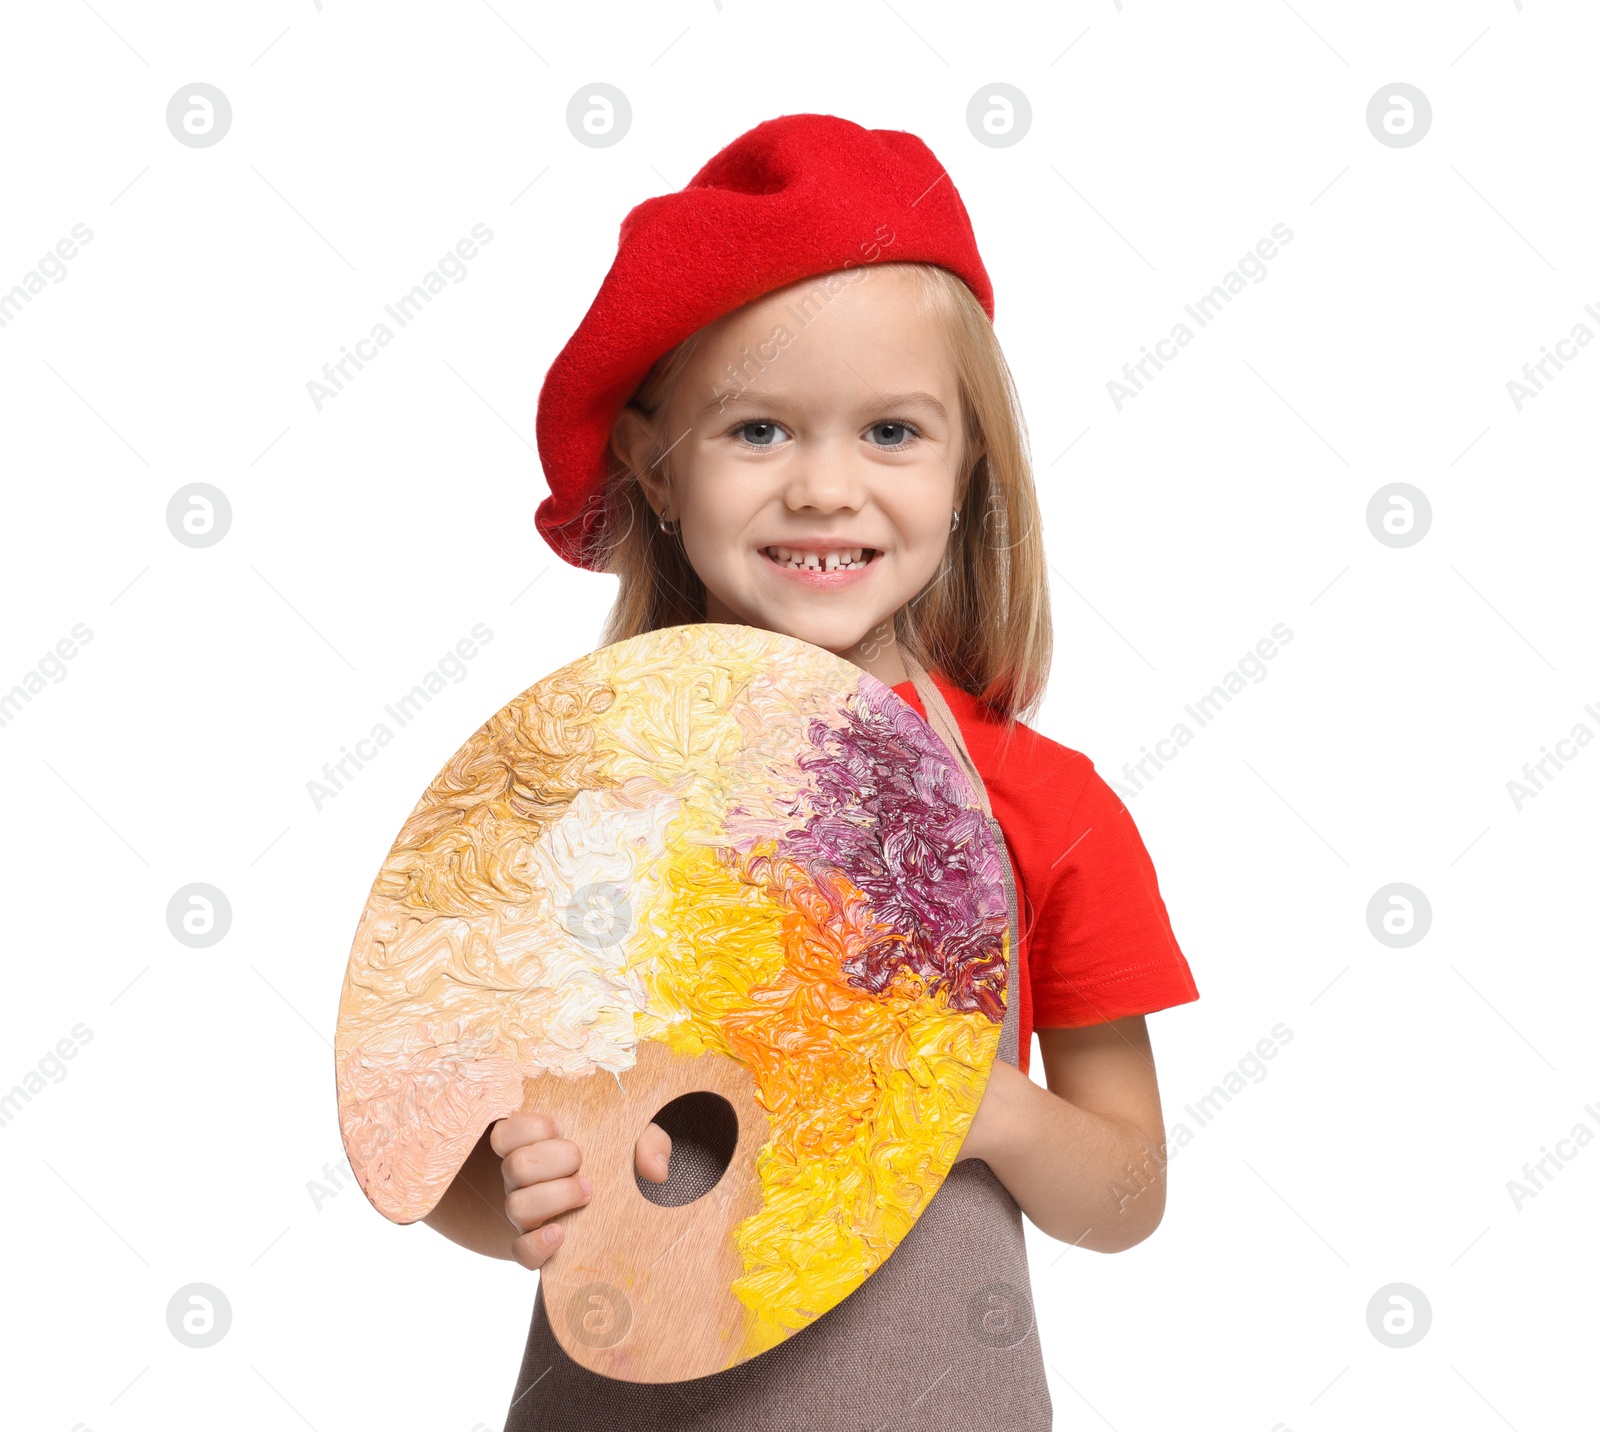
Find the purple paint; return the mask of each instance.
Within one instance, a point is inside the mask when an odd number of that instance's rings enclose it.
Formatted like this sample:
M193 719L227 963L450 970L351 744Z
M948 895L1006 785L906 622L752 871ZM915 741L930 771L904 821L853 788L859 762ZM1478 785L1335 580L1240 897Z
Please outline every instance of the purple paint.
M870 941L845 957L843 967L849 983L877 994L886 990L901 969L910 969L954 1010L979 1010L997 1024L1004 1016L1006 910L998 852L981 811L969 807L973 790L938 739L917 714L888 689L866 681L845 709L846 727L840 730L814 720L806 733L817 753L801 755L799 765L813 780L807 799L811 814L803 830L783 841L784 853L809 868L820 889L827 869L837 869L867 896L873 917L898 935Z

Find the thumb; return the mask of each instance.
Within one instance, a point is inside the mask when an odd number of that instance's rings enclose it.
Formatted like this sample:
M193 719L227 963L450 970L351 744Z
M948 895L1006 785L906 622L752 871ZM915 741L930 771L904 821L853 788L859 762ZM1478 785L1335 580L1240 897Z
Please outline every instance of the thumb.
M637 1170L640 1176L655 1182L664 1182L668 1175L672 1139L658 1124L651 1122L637 1139L635 1161Z

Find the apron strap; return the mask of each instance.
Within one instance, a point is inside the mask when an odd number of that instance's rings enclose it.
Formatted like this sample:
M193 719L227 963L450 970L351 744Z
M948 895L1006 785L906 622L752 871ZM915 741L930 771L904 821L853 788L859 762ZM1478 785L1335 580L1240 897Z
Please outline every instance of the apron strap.
M924 704L929 722L958 759L973 788L984 815L992 819L992 810L984 783L971 756L959 727L945 699L921 664L902 646L900 650L903 662L915 688Z
M902 646L900 650L903 662L924 705L930 725L963 767L985 817L998 851L1008 916L1007 964L1008 968L1006 1007L1002 1028L998 1057L1009 1064L1017 1065L1020 1030L1020 998L1015 996L1016 983L1011 978L1018 952L1019 930L1019 904L1008 847L999 820L994 816L984 781L971 756L959 726L945 699L921 664Z

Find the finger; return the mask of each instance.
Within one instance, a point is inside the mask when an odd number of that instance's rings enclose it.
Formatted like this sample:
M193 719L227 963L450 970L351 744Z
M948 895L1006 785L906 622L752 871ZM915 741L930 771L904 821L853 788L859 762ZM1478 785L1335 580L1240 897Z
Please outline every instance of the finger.
M540 1140L559 1137L560 1131L557 1121L551 1116L535 1113L519 1112L496 1122L491 1131L490 1144L496 1155L503 1158L515 1148Z
M578 1173L582 1160L581 1150L573 1141L564 1139L547 1139L513 1149L501 1162L504 1189L509 1193L518 1188Z
M511 1192L506 1198L506 1212L512 1223L523 1233L530 1232L548 1219L582 1206L590 1200L589 1181L580 1175L543 1182Z
M640 1176L656 1182L664 1182L668 1176L672 1138L658 1125L652 1121L640 1135L636 1143L636 1168Z
M564 1239L564 1228L559 1222L550 1222L533 1231L523 1234L514 1241L512 1247L514 1259L522 1266L530 1270L538 1270L559 1247Z

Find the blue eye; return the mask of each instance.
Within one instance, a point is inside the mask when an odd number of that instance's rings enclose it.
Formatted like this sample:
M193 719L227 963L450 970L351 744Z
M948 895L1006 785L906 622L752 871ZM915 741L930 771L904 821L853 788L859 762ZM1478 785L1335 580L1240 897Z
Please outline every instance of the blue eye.
M920 435L910 424L898 421L884 421L876 424L868 430L872 444L888 450L898 449L909 445L911 439Z
M740 425L735 431L743 441L752 446L772 446L776 444L778 437L783 431L776 423L766 420L757 420Z

